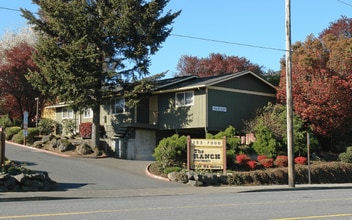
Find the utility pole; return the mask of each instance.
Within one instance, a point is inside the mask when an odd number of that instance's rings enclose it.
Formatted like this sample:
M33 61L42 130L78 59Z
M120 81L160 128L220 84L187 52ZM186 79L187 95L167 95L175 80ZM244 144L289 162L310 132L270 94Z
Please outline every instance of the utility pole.
M293 154L293 111L292 87L292 61L291 54L292 56L291 41L291 5L290 0L286 0L286 94L287 116L287 139L288 161L288 185L291 187L295 187L295 174Z

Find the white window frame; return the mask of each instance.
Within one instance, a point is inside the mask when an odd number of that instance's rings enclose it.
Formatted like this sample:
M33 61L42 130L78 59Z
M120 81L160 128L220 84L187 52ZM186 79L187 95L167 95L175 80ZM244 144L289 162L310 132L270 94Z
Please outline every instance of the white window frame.
M85 110L84 109L83 116L86 120L87 119L89 118L93 118L93 112L91 108L89 108Z
M62 119L73 119L74 115L73 109L69 108L63 108L62 111Z
M194 105L194 91L188 91L184 92L179 92L175 94L175 106L178 107L189 106Z
M126 110L125 105L125 99L123 98L116 98L113 104L112 109L112 113L115 114L124 114ZM122 109L120 110L117 109Z

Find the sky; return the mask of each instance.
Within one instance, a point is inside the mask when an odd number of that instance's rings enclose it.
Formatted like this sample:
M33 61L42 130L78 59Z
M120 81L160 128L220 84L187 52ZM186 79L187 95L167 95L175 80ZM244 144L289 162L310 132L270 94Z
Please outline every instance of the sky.
M155 74L168 71L167 77L173 77L177 72L177 64L180 58L184 55L206 58L212 53L218 53L228 56L244 57L253 63L263 67L265 71L270 70L276 71L280 69L280 59L284 57L286 44L285 13L285 0L205 0L171 0L163 12L182 10L180 16L176 18L172 25L173 31L156 54L151 57L150 73ZM344 16L351 18L352 14L352 0L291 0L291 40L292 44L298 41L305 41L306 37L311 34L317 36L332 23ZM21 8L25 8L33 12L37 12L37 6L33 5L31 0L0 0L0 37L2 37L5 31L17 31L22 27L27 26L26 21L17 10Z

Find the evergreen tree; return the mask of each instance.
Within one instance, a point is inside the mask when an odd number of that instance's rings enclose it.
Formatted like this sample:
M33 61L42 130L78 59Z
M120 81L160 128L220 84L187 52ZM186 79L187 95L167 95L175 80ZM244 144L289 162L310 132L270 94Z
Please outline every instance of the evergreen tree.
M67 0L49 1L33 0L39 7L38 17L27 10L22 10L23 15L41 35L38 42L34 59L42 72L31 72L28 78L32 84L44 93L48 93L61 101L69 103L74 110L80 110L92 108L93 112L92 145L97 146L99 138L100 110L102 99L108 90L102 89L111 86L120 86L124 88L129 84L137 85L142 78L149 75L148 68L150 64L150 55L155 54L172 30L169 26L180 13L180 11L173 13L169 11L163 15L163 10L170 0L154 0L150 1L140 0Z

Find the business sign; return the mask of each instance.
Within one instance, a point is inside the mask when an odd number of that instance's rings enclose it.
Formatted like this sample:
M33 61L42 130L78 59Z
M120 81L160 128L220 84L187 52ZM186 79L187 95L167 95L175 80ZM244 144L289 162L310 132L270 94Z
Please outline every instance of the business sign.
M204 169L221 170L222 168L226 172L226 136L222 139L192 139L188 136L187 145L187 153L188 157L187 164L189 170L194 169Z

